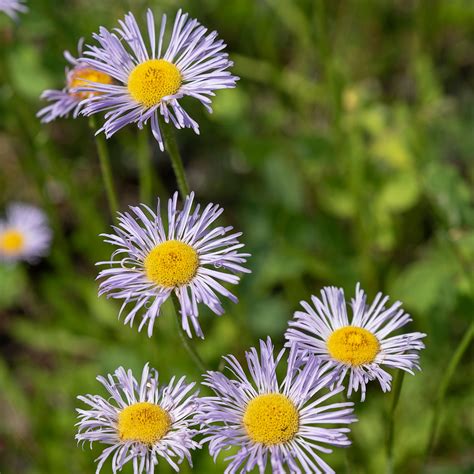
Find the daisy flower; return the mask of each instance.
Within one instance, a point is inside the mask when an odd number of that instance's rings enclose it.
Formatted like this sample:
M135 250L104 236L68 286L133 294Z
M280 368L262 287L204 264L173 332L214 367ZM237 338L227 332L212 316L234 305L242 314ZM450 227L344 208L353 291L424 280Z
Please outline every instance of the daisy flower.
M24 4L23 0L0 0L0 11L5 13L13 19L17 19L17 13L23 13L29 10Z
M289 346L296 345L302 349L310 351L332 366L340 385L349 374L348 395L361 389L361 400L365 399L366 386L369 381L377 379L383 391L390 391L392 377L382 366L404 370L412 374L414 369L420 369L418 364L419 356L418 351L424 348L422 341L426 334L415 332L388 337L392 333L412 320L401 307L400 301L387 308L385 306L389 298L378 293L370 308L366 303L367 296L357 283L355 297L351 302L353 315L350 323L348 318L344 293L341 288L327 287L321 291L321 299L312 296L312 305L306 302L301 302L305 311L297 311L285 335Z
M113 375L109 374L107 378L99 376L97 380L104 386L110 396L105 398L99 395L78 396L78 399L88 405L88 409L77 409L79 416L77 440L81 442L98 442L108 445L97 459L98 465L95 473L99 473L107 459L112 455L112 471L115 473L132 460L134 474L153 474L161 456L178 472L178 465L186 458L192 467L190 450L200 447L198 443L192 439L197 430L192 429L192 417L195 410L197 393L190 393L196 383L186 384L184 376L176 381L174 376L168 385L159 385L157 371L145 364L140 381L134 377L131 370L126 371L120 366Z
M75 119L83 107L83 101L100 93L89 91L78 91L77 89L92 83L112 85L114 81L109 75L93 69L71 55L70 51L64 51L64 57L73 68L66 67L65 71L66 83L65 87L61 90L46 90L42 93L41 98L51 103L39 111L37 115L43 123L48 123L60 117L67 117L71 112ZM82 50L83 38L78 42L78 55L82 56Z
M0 219L0 261L8 261L10 262L24 260L31 263L36 261L41 257L47 254L49 250L52 234L45 215L41 210L33 206L17 203L13 203L7 207L5 219Z
M237 79L227 69L233 65L224 51L226 44L217 37L217 32L207 33L207 29L194 19L190 19L179 10L176 16L167 48L163 47L166 27L166 15L163 15L158 35L156 35L156 23L152 10L147 11L147 28L148 38L144 38L132 13L128 13L112 32L103 27L93 36L100 46L89 46L82 60L95 69L113 77L120 84L89 84L87 89L101 94L89 99L82 113L89 115L106 110L104 126L98 132L104 131L108 139L118 130L132 123L136 123L140 129L150 120L152 132L162 151L164 147L158 119L160 114L166 123L172 122L176 128L189 127L199 134L199 126L182 107L180 100L188 95L201 102L208 111L212 113L210 97L215 95L214 90L234 87Z
M193 207L194 192L187 196L182 210L177 209L178 192L168 202L167 231L161 215L159 198L156 213L144 204L138 207L130 207L131 213L119 213L118 226L114 228L116 234L103 234L105 241L117 247L110 261L98 262L112 267L101 271L98 278L104 280L100 283L99 295L105 294L111 297L124 300L120 314L130 302L135 305L125 318L124 323L132 325L136 315L140 310L144 311L138 330L148 324L148 334L151 338L155 320L163 303L174 293L179 301L183 329L192 338L190 322L198 337L204 337L198 321L198 304L202 302L218 315L224 312L218 294L223 295L235 303L239 300L219 282L237 284L240 278L235 273L250 271L241 265L250 254L238 253L243 246L237 239L242 233L230 233L232 227L211 227L224 210L218 204L208 204L200 213L200 206Z
M316 357L309 355L303 364L295 349L290 350L285 378L279 383L276 373L278 365L284 354L284 349L274 358L272 341L268 338L266 342L260 340L260 356L254 347L245 354L250 377L245 372L241 365L233 355L224 357L232 374L232 379L219 372L208 372L203 383L212 389L216 396L200 398L196 420L201 423L201 431L204 436L203 443L208 442L210 453L215 459L221 451L234 447L238 449L236 453L227 458L230 462L225 471L226 474L251 472L255 467L263 474L268 463L274 473L285 473L287 468L291 473L334 473L333 469L320 457L320 453L333 452L328 446L346 447L351 444L346 434L350 428L336 426L349 424L355 421L352 402L325 404L327 400L345 389L341 387L330 390L326 387L332 382L332 377Z

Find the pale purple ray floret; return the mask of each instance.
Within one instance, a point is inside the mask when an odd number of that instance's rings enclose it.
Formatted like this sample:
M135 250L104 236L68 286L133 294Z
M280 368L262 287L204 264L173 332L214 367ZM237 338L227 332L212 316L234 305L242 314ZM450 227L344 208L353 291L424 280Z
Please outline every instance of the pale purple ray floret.
M28 9L25 4L23 0L0 0L0 11L5 13L13 19L17 19L18 13L24 13L28 11Z

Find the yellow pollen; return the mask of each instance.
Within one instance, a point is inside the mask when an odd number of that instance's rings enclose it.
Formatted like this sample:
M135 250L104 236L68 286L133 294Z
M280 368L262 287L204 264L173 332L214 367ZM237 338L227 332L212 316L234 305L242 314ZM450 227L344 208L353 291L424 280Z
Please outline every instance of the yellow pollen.
M347 326L336 330L330 335L327 341L327 347L331 357L343 363L353 366L357 366L373 362L380 349L380 344L376 337L369 331L359 327Z
M24 236L19 232L15 230L11 229L12 230L7 230L0 234L0 252L10 255L14 255L18 253L23 249L25 241Z
M91 85L88 81L108 85L114 83L113 79L108 74L86 67L80 66L70 71L68 78L68 88L72 89ZM89 92L86 91L82 92L70 92L70 94L82 100L93 96L100 95L100 92Z
M175 65L163 59L152 59L137 65L132 71L128 79L128 90L134 100L147 107L151 107L159 103L162 98L176 93L180 88L182 81L181 73Z
M243 419L243 424L248 435L254 442L269 445L274 445L284 443L292 439L299 429L299 414L295 406L285 395L278 393L271 393L258 396L249 402L245 411Z
M174 287L184 285L190 282L196 274L199 263L199 258L197 252L189 245L180 241L174 240L169 240L158 245L149 253L145 259L144 264L146 274L149 280L163 287Z
M171 419L167 411L166 411L158 405L147 402L141 402L128 406L119 413L118 420L118 433L121 441L135 441L150 445L155 443L162 439L170 429L171 423Z

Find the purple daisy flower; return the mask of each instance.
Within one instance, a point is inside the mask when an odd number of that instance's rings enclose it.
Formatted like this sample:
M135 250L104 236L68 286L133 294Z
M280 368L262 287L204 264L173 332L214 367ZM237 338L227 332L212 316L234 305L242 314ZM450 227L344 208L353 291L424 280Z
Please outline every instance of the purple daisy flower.
M235 447L239 450L229 457L230 465L225 469L226 474L251 472L256 467L263 474L269 462L273 473L285 473L287 468L291 473L335 473L319 454L333 452L328 446L346 447L351 444L346 434L351 429L334 425L346 425L358 420L353 415L353 402L325 404L326 400L344 390L342 386L330 391L327 387L334 378L316 357L309 355L303 363L295 349L289 351L286 375L280 384L277 378L277 367L284 354L284 349L274 358L274 347L269 337L266 342L260 340L260 356L255 348L246 353L250 379L235 357L231 355L224 358L232 375L232 379L219 372L208 372L203 383L214 391L215 396L200 398L196 421L201 422L201 431L205 437L202 442L209 442L210 453L215 459L221 451Z
M33 263L48 253L50 246L52 235L46 216L41 210L33 206L19 203L13 203L7 207L5 219L0 219L0 261L4 261L13 262L23 260Z
M28 9L24 4L23 0L0 0L0 11L5 13L13 19L17 19L17 14L26 12Z
M113 79L108 75L93 69L71 55L70 51L64 51L65 58L71 65L72 69L66 67L65 71L66 81L66 86L61 90L45 90L42 94L40 98L52 103L39 111L37 115L43 123L48 123L60 117L66 117L72 113L73 117L76 118L84 105L84 100L97 94L96 92L88 91L79 91L78 88L85 86L91 83L106 84L110 85L114 83ZM82 56L82 50L83 38L78 42L78 55Z
M361 400L365 400L366 386L368 382L377 379L383 391L390 391L392 377L380 366L401 369L412 374L414 369L420 369L418 351L424 348L422 341L426 334L416 332L387 337L391 333L402 327L412 320L401 307L402 302L396 302L388 308L384 307L389 298L379 293L370 307L366 304L367 296L357 283L355 297L351 302L353 317L349 323L343 288L326 287L321 290L321 299L311 296L313 306L306 302L301 302L305 311L297 311L285 335L288 341L287 346L297 346L302 350L311 352L331 365L340 385L349 373L348 395L361 389Z
M89 99L82 113L88 115L106 111L104 125L98 132L104 131L108 139L118 130L134 122L141 129L150 119L152 132L162 151L164 147L158 119L160 113L166 123L172 122L177 129L188 127L199 133L199 125L190 116L180 104L180 99L188 95L200 101L208 111L212 113L210 97L214 96L214 90L234 87L237 79L227 69L233 65L224 51L226 44L217 37L217 32L207 33L207 29L194 19L190 19L179 10L175 19L168 47L164 50L164 39L167 15L163 15L157 38L155 20L152 10L147 11L147 24L148 40L143 38L133 13L128 13L113 32L101 27L98 34L93 34L100 46L89 46L82 60L94 69L104 72L114 78L119 84L110 85L102 84L91 84L85 89L102 93Z
M77 409L79 416L77 440L81 442L98 442L108 445L97 459L96 474L100 472L107 459L112 455L112 469L114 473L122 469L125 464L132 461L134 474L153 474L161 456L177 471L184 458L192 465L190 450L200 447L199 443L193 440L196 430L192 429L197 393L190 393L196 383L186 384L184 376L176 381L174 376L168 384L160 387L158 380L158 372L145 364L140 381L135 378L130 370L126 371L121 367L106 378L100 376L96 379L104 386L110 396L105 398L99 395L78 396L78 399L88 405L88 409Z
M110 261L99 262L112 267L100 272L98 278L103 280L100 285L99 295L106 294L111 297L124 300L120 314L130 302L135 305L125 318L124 323L132 325L136 314L141 310L145 310L138 330L148 325L148 334L151 338L156 317L160 314L161 307L174 291L179 301L183 329L191 337L191 324L198 337L204 337L198 321L198 304L202 302L218 315L224 312L218 294L237 302L237 298L218 281L237 285L240 279L235 273L250 272L241 265L249 255L237 251L244 246L238 240L242 233L229 233L233 227L211 227L224 210L218 205L208 204L200 213L200 206L193 207L194 192L187 196L182 211L177 209L178 192L168 201L167 232L162 218L159 198L156 213L146 205L130 208L132 213L119 213L118 226L114 228L116 234L103 234L105 241L117 247ZM120 261L114 258L120 256Z

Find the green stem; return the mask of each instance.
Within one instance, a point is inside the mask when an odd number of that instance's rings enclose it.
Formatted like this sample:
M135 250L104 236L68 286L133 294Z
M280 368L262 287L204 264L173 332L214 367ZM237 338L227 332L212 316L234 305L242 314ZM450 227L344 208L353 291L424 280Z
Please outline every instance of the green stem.
M191 343L186 333L184 332L177 307L179 307L179 302L174 294L172 296L172 307L175 314L175 318L180 339L182 344L201 373L206 372L205 364L201 358L196 350Z
M430 429L425 455L425 463L427 462L435 446L440 422L440 417L445 396L453 375L457 368L474 335L474 322L471 323L468 329L465 333L451 359L440 383L437 394Z
M393 457L394 437L395 415L396 410L400 397L403 382L404 378L405 372L399 369L396 374L392 390L392 397L389 415L386 443L387 465L386 470L387 474L392 474L394 471L394 461Z
M353 471L352 466L351 448L353 448L354 444L351 445L351 446L344 449L344 453L345 465L346 474L350 474ZM343 399L345 403L350 402L350 401L347 395L347 390L343 390L342 393Z
M140 196L140 201L150 206L152 197L152 181L153 175L151 151L149 146L147 128L144 128L144 130L138 131L138 148L137 152L138 156L139 176Z
M103 180L105 185L108 202L112 218L115 219L118 208L118 201L115 189L111 170L110 159L106 143L106 140L102 134L99 134L94 136L97 151L99 158ZM92 115L89 119L89 125L94 134L95 134L96 126L95 119Z
M175 136L174 128L170 124L166 124L162 119L160 125L163 135L165 147L171 159L172 166L175 174L179 190L183 199L189 194L189 189L186 178L185 171Z

